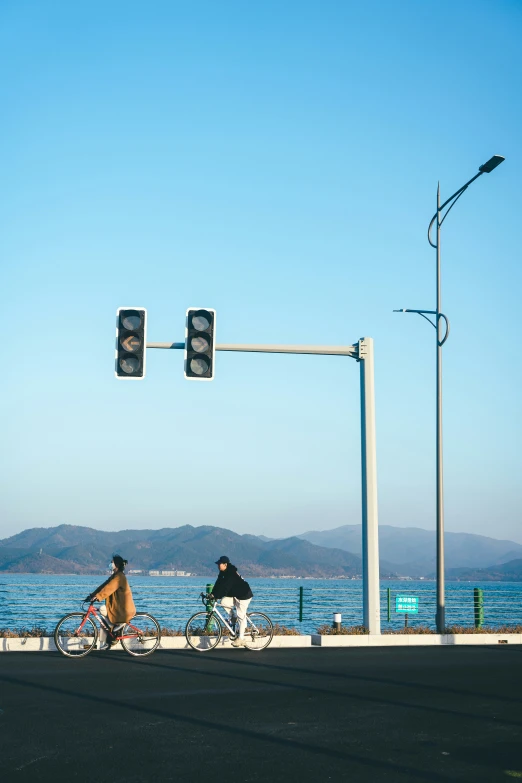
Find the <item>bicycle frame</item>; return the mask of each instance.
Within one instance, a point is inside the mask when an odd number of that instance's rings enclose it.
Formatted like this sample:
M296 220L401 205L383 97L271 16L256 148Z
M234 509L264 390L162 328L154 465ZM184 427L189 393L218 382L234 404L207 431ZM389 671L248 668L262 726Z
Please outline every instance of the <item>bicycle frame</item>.
M134 638L137 634L115 635L110 624L94 605L95 604L90 604L89 608L86 612L79 627L76 634L80 633L87 619L90 617L95 620L97 620L99 624L113 640L118 641L122 639L127 639ZM122 628L131 624L130 623L123 624ZM135 628L136 632L139 633L139 629Z
M207 627L216 614L224 627L227 628L231 635L235 637L236 632L233 628L228 618L224 617L218 609L216 603L210 605L210 609L208 603L206 607L208 614L207 623Z
M204 599L202 599L208 612L207 627L216 614L224 627L227 628L230 633L233 637L237 635L237 630L234 629L228 619L223 616L217 607L217 602L209 602ZM247 614L246 619L246 627L253 627L256 632L258 629ZM236 622L240 622L239 621L236 614Z

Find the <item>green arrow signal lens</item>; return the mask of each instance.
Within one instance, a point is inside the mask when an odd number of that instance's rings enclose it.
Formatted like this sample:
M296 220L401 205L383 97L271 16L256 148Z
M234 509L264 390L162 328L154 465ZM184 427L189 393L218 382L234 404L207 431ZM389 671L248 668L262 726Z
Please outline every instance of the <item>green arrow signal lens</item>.
M142 341L137 335L131 334L132 335L123 336L120 341L123 349L129 352L134 352L138 351L141 347Z

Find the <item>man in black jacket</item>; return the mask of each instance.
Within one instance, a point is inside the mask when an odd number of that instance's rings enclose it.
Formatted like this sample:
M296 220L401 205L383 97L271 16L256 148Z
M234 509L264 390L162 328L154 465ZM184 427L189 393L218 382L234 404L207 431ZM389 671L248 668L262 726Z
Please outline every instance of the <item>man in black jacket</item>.
M220 572L212 591L213 598L222 599L221 604L230 616L233 608L236 607L237 617L239 621L239 631L238 635L232 642L232 646L237 647L244 646L244 634L246 626L246 615L248 607L253 596L253 594L248 583L238 574L236 566L232 564L227 556L221 556L216 562Z

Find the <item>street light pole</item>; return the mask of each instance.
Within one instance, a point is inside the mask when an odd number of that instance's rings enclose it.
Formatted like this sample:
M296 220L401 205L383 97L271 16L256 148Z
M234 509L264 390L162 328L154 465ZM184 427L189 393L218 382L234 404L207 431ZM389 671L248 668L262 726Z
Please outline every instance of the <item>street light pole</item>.
M443 478L442 417L442 347L440 331L441 295L440 233L441 229L440 210L440 181L437 188L436 274L437 293L436 298L436 543L437 593L436 625L438 633L444 633L445 625L445 592L444 551L444 511Z
M436 333L436 576L437 592L436 625L438 633L443 634L446 626L445 615L444 517L442 421L442 347L448 338L450 328L448 319L441 309L441 271L440 236L442 223L453 206L473 181L485 173L489 173L505 160L503 156L495 155L479 168L479 172L441 205L440 200L440 182L437 188L437 210L429 225L428 232L428 241L436 250L436 310L423 310L401 309L393 312L412 312L421 315L435 327ZM436 220L436 244L431 241L431 230ZM444 320L444 335L441 334L441 320ZM431 321L428 315L435 315L435 322ZM442 211L447 207L443 216Z

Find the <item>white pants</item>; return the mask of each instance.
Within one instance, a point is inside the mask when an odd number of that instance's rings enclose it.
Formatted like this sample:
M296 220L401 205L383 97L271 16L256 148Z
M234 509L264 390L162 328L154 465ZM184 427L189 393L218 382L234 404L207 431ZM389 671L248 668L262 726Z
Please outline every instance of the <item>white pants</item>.
M124 623L115 624L111 623L108 619L107 609L105 603L103 603L99 610L101 615L105 618L109 626L113 629L120 629L124 627ZM102 646L107 643L107 633L102 624L100 624L99 633L99 645Z
M249 605L252 599L241 600L236 598L228 597L224 597L221 601L221 605L230 617L231 612L234 607L236 608L237 615L239 622L239 637L240 639L244 638L244 634L246 626L246 616Z

